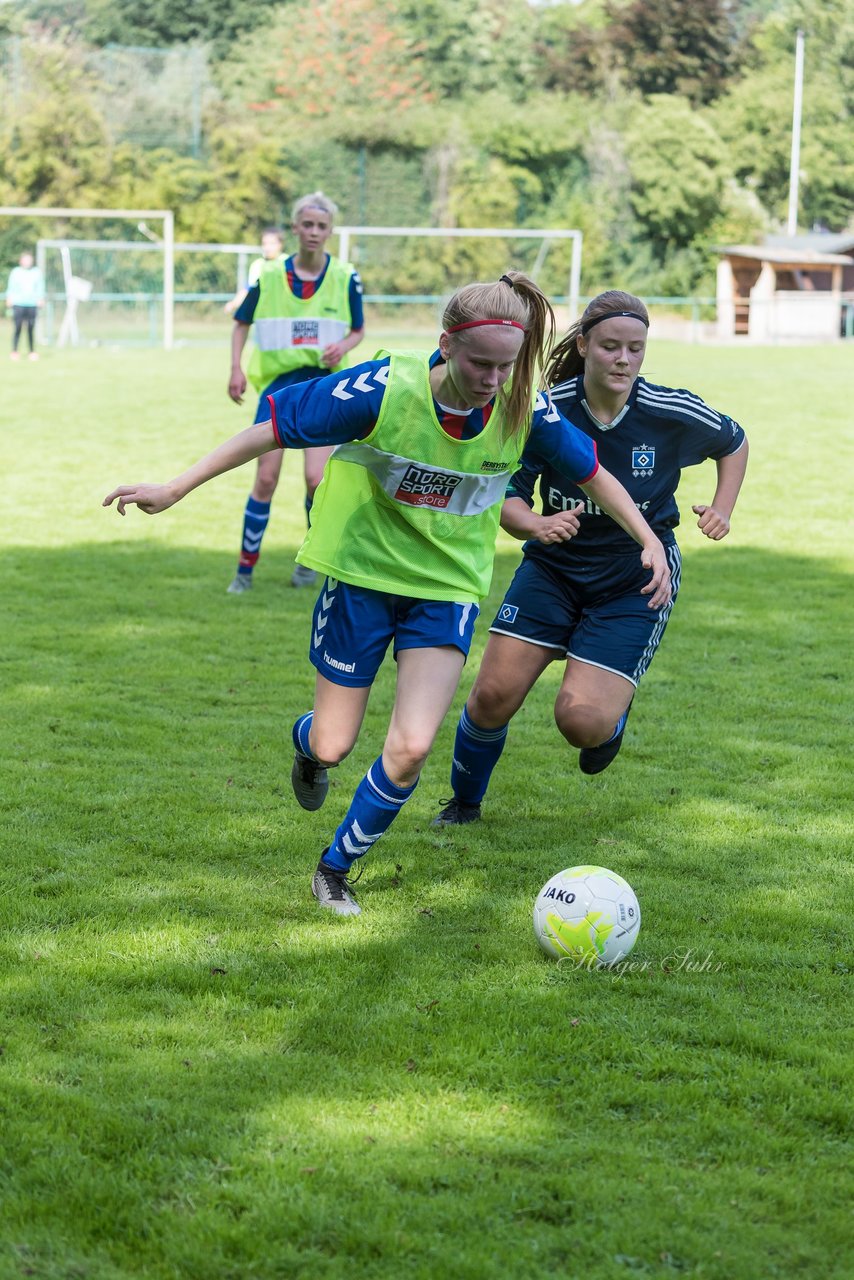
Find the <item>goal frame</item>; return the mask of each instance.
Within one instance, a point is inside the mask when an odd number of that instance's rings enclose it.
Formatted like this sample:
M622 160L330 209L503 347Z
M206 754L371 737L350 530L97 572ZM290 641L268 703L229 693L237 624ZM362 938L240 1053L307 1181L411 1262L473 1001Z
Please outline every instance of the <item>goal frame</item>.
M163 281L163 349L172 349L174 342L174 215L172 210L41 207L0 206L0 216L12 216L56 218L107 218L143 221L157 219L162 221Z
M580 289L583 234L579 229L555 228L491 228L387 227L344 225L333 228L338 237L339 257L349 261L351 242L357 236L403 236L440 238L539 239L545 244L552 240L572 240L572 254L567 296L570 319L574 319L578 312ZM538 265L544 256L543 251L538 257Z
M333 228L338 244L338 256L345 260L349 259L353 242L361 237L407 237L449 239L469 238L538 240L542 243L531 273L535 275L542 264L551 242L569 240L573 243L567 291L567 299L570 322L576 318L579 310L583 233L576 228L482 228L387 226L368 226L344 224ZM149 236L148 251L155 249L163 252L163 349L172 349L174 345L175 299L175 248L191 250L216 250L234 254L238 261L238 277L254 247L246 244L224 243L175 243L173 211L167 210L0 206L0 216L67 218L109 218L141 221L157 219L163 221L162 241ZM139 242L82 240L46 238L38 242L41 251L48 246L75 246L129 248L144 248Z

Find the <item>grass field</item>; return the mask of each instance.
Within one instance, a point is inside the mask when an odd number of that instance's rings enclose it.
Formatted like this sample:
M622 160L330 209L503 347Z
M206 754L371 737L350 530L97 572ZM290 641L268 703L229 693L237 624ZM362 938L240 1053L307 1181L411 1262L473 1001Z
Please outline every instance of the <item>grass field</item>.
M326 919L310 899L309 872L385 733L394 673L381 672L358 749L336 773L324 812L305 815L290 796L290 723L310 705L313 681L306 655L313 597L286 586L302 526L298 458L289 458L251 597L227 597L250 472L223 477L156 520L102 510L101 497L118 482L166 479L252 417L226 400L227 352L47 352L40 364L5 365L0 422L2 473L2 931L0 935L0 1277L216 1280L364 1277L628 1280L632 1275L747 1280L851 1277L852 858L850 421L854 347L755 350L652 345L647 377L693 388L744 423L752 444L751 467L730 540L710 545L695 530L689 505L712 497L713 469L696 467L682 478L684 585L664 646L641 689L619 761L599 778L584 778L551 722L557 671L542 680L515 722L479 826L448 833L428 825L447 789L454 721L471 683L490 617L519 555L503 541L472 662L414 799L369 859L359 920ZM635 886L645 921L627 972L594 974L546 960L529 924L533 896L553 871L583 861L612 866Z

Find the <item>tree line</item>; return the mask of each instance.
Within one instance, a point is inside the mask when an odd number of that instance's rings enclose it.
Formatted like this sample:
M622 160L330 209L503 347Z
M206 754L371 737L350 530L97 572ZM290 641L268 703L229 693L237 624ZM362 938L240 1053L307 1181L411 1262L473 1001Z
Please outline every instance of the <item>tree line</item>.
M594 0L553 4L510 0L317 0L313 5L257 0L28 0L0 7L0 204L172 208L181 240L256 240L261 225L284 220L294 196L320 185L339 203L344 221L400 225L579 227L585 235L584 288L589 293L614 282L648 295L713 293L715 245L756 240L784 224L788 194L795 33L806 31L806 53L800 188L801 227L846 230L854 208L854 153L850 145L854 99L854 7L846 0L707 0L701 7L678 0ZM415 249L425 261L411 262L412 287L432 264L436 274L465 271L465 243L446 251ZM407 264L398 259L386 265L396 291L407 292ZM0 225L0 243L8 255L27 228ZM157 75L137 70L152 49Z

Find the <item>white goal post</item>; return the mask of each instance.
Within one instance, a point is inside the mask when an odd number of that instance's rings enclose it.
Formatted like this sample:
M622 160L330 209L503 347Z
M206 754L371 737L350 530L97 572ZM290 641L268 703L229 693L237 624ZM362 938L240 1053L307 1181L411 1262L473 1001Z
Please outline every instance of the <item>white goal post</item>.
M134 220L144 226L146 221L156 219L162 221L163 283L163 349L172 349L174 342L174 213L168 210L99 209L88 208L0 206L0 216L20 216L28 218L39 217L57 219L66 218L121 219Z
M188 243L174 241L174 214L165 210L0 207L0 215L75 220L91 218L129 223L145 239L105 239L56 238L56 231L37 241L37 261L46 278L57 276L61 258L61 293L55 284L53 298L65 298L66 313L59 335L77 345L77 300L84 302L80 312L89 334L107 331L107 342L139 341L140 316L147 307L149 342L157 343L156 315L162 315L162 346L168 350L178 342L177 323L180 318L180 341L212 341L212 333L203 333L203 325L219 319L222 302L244 287L249 260L260 253L260 247L244 243ZM437 305L459 284L461 271L468 278L483 279L517 264L552 296L566 302L571 323L579 313L581 265L583 236L579 229L538 228L366 226L345 224L334 228L335 250L344 261L353 259L366 275L366 302L376 304ZM565 295L561 284L568 264L564 255L544 272L550 247L569 242L571 254ZM443 245L469 245L465 253L444 258ZM91 303L77 295L86 282L89 277ZM162 222L162 234L154 235L146 222ZM422 241L423 249L406 251L407 240ZM45 322L52 333L52 312L46 312ZM142 265L130 268L128 254ZM233 266L225 273L221 268L230 259ZM364 242L373 237L374 251ZM129 339L129 325L137 325ZM380 240L390 247L380 251Z

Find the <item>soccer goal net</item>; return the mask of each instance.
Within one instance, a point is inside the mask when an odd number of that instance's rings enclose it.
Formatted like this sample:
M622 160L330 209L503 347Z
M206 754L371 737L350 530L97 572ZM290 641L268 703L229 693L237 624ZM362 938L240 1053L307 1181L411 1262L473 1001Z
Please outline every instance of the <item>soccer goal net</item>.
M169 302L164 287L165 245L144 223L137 239L104 240L96 239L42 238L38 244L38 260L44 271L48 299L59 299L67 288L68 277L88 282L89 290L85 303L78 308L79 345L191 345L227 341L228 328L224 305L246 286L250 262L260 254L260 246L174 242L170 249ZM60 340L49 311L46 317L46 341ZM164 341L167 323L170 341Z
M110 340L173 345L174 287L174 221L172 211L137 209L48 208L0 206L0 233L5 241L35 252L36 263L45 278L45 301L38 320L42 342L74 346ZM137 290L131 263L137 261L141 244L152 251L152 269L142 288ZM88 246L98 246L93 254Z
M80 345L191 345L225 342L231 311L226 309L246 286L251 262L260 254L260 246L242 243L196 243L168 241L163 228L147 217L127 211L106 236L44 235L38 240L37 259L46 279L46 305L43 320L43 340L48 343ZM360 271L369 326L402 333L436 328L444 301L463 282L496 279L509 268L531 275L557 307L574 319L579 307L582 233L574 229L439 228L338 226L329 248ZM296 250L288 234L285 252Z

